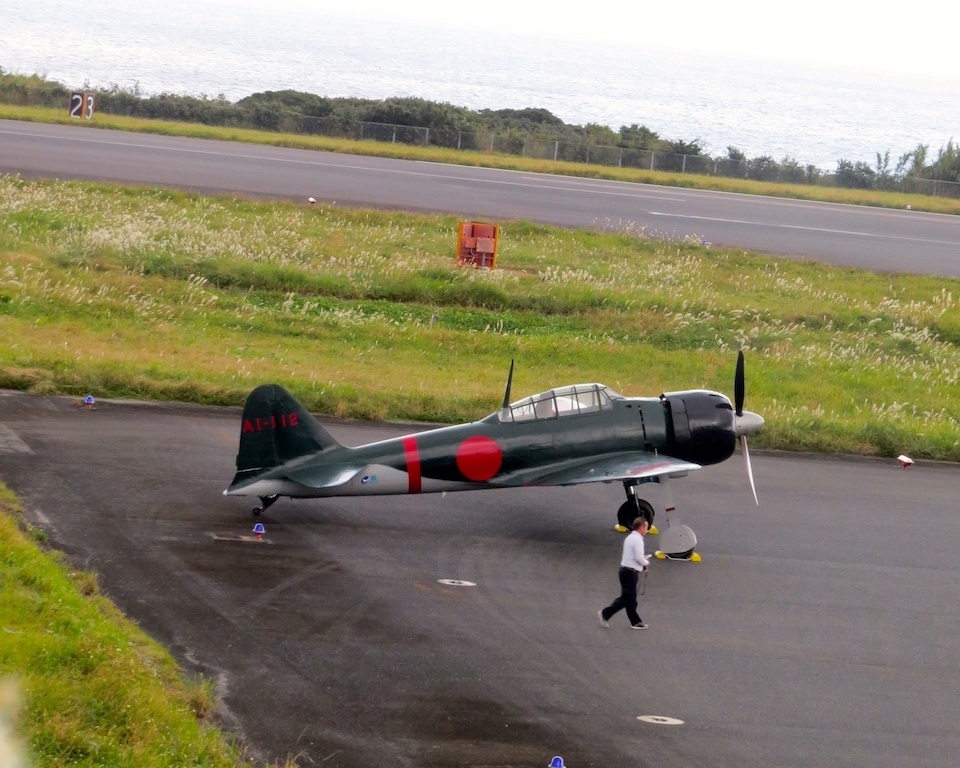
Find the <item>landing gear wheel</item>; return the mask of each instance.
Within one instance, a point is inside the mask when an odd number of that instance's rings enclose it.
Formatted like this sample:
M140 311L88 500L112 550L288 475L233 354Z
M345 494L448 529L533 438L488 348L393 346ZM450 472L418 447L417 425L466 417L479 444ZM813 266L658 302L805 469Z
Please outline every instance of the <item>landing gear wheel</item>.
M277 493L276 495L264 496L259 497L261 502L261 506L253 508L252 513L254 516L258 516L279 499L279 495Z
M636 505L631 501L627 501L622 504L617 513L617 522L619 526L629 531L633 521L637 516Z
M648 526L652 527L655 513L653 506L643 499L637 498L636 500L639 513L639 516L643 517L647 522Z
M642 517L647 520L648 524L652 526L654 515L654 509L648 502L635 496L634 498L623 503L619 509L617 515L617 523L628 531L632 529L633 522L638 517Z

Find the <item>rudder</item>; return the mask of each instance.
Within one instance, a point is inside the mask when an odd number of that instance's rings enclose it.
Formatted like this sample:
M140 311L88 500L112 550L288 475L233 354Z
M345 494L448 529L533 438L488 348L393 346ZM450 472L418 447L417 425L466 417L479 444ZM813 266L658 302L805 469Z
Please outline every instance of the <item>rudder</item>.
M258 386L249 395L243 410L237 466L238 474L275 467L293 459L339 446L339 444L301 404L281 386L274 384Z

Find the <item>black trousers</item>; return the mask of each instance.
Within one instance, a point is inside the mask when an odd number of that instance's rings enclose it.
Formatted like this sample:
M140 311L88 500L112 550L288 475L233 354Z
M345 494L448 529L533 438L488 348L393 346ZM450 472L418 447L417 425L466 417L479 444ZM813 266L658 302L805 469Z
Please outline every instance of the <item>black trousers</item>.
M630 568L620 567L618 574L621 586L621 595L602 611L603 620L608 620L621 609L625 609L631 625L639 624L641 620L637 610L637 594L639 573Z

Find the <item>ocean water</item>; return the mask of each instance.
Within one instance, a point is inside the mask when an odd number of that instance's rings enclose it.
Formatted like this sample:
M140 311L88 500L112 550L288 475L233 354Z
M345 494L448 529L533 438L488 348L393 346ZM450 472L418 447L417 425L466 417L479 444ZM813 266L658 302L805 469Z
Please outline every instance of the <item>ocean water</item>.
M915 75L894 75L755 59L745 55L695 55L660 49L640 33L635 43L603 43L521 35L502 24L462 27L335 16L311 8L309 3L208 0L158 0L148 5L119 0L0 0L0 68L9 73L41 74L76 89L83 86L137 88L146 94L224 95L232 101L263 90L295 89L321 95L378 98L414 96L476 109L543 107L571 124L644 125L668 140L698 141L711 154L724 154L730 145L750 156L789 157L830 170L842 159L875 164L877 153L890 152L891 162L921 144L929 145L931 157L954 136L960 137L960 82Z

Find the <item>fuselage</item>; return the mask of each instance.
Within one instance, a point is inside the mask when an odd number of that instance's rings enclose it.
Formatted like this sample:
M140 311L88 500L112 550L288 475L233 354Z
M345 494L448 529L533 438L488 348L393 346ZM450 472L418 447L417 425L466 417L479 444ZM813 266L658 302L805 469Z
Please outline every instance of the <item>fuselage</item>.
M729 399L720 393L698 390L670 393L654 398L625 398L598 384L567 387L533 396L473 423L439 428L356 447L337 446L277 468L242 490L246 494L305 497L446 492L482 488L523 486L553 467L558 470L589 458L629 452L661 454L703 465L718 463L729 457L735 449L734 415ZM344 466L345 483L310 483L311 475L330 477L331 467Z

